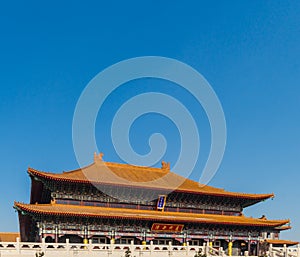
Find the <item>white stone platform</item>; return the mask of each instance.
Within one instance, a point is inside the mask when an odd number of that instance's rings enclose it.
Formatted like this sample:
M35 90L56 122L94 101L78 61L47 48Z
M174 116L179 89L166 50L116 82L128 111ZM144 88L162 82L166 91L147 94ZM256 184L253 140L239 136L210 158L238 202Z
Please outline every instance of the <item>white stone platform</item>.
M128 245L120 244L92 244L91 241L87 244L72 244L67 242L65 243L36 243L20 242L18 239L17 242L0 242L0 257L15 257L28 256L35 257L40 255L38 254L44 254L43 257L124 257L127 249L131 251L130 257L167 257L171 256L176 257L195 257L195 255L199 250L208 256L226 256L222 249L217 250L206 246L191 246L159 245L136 245L132 243ZM271 246L267 256L272 257L300 257L300 246L292 248L282 247L284 248L275 248Z

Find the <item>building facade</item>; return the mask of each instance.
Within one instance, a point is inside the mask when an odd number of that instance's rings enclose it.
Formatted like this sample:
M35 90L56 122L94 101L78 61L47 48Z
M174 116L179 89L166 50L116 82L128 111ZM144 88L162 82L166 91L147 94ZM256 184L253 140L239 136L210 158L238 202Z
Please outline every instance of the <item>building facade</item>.
M245 217L243 213L244 208L273 197L273 194L253 194L229 192L222 189L200 184L196 182L182 177L170 171L170 164L162 162L162 168L144 167L106 162L102 161L102 155L95 155L93 164L81 169L60 173L49 173L29 168L28 172L31 179L31 196L29 204L15 202L14 207L19 214L20 233L22 241L40 242L44 237L47 242L65 242L67 238L72 242L77 243L86 242L90 240L95 243L114 243L127 244L133 241L138 244L147 244L151 241L155 244L166 244L170 242L174 245L201 245L206 244L215 248L223 248L228 255L240 255L243 251L247 251L251 254L258 254L260 240L267 239L277 240L281 230L289 229L289 220L269 220L263 216L259 218Z

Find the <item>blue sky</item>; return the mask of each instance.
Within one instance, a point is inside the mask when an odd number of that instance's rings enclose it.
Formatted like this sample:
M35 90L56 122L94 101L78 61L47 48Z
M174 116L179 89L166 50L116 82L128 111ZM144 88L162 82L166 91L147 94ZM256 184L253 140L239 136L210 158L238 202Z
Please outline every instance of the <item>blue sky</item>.
M14 200L29 202L30 182L26 171L28 166L47 171L71 170L78 167L72 145L72 119L77 100L87 84L98 72L119 61L133 57L154 55L174 58L193 66L209 81L221 101L226 118L228 134L225 156L218 172L210 184L227 190L258 193L275 192L276 198L246 209L246 215L259 217L264 214L271 219L290 218L293 229L283 233L283 237L300 241L299 192L300 119L299 115L300 103L300 1L249 1L190 1L186 3L179 1L122 1L103 4L98 1L91 1L87 4L80 1L42 3L38 1L0 3L0 115L1 119L0 134L1 148L0 231L18 231L17 216L12 207ZM176 90L167 83L153 79L144 81L133 82L129 89L124 85L107 99L106 108L97 120L96 133L98 146L105 154L106 161L120 161L108 138L110 123L117 105L139 92L160 91L178 98L193 112L202 133L203 151L192 177L196 179L208 152L210 134L203 111L186 92ZM165 133L169 148L164 158L174 164L179 148L178 132L172 123L159 115L148 115L140 119L132 126L131 143L141 153L147 153L148 135L157 131Z

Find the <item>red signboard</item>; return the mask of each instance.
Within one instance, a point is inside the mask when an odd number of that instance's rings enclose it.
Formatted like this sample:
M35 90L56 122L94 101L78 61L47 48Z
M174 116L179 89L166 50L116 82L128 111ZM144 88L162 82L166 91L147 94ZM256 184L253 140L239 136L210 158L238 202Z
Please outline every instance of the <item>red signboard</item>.
M154 223L151 228L151 231L158 232L166 232L179 233L183 231L184 225L180 224L166 224Z

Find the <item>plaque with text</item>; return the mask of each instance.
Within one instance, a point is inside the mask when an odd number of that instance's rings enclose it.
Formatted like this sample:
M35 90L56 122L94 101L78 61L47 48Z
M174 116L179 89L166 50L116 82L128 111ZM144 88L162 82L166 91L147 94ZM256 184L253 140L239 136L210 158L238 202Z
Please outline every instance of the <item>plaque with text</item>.
M166 195L159 195L157 204L157 208L158 210L162 210L163 211L166 204Z
M178 232L179 233L183 231L184 225L180 224L166 224L154 223L151 228L151 231L156 232L167 232L174 233Z

